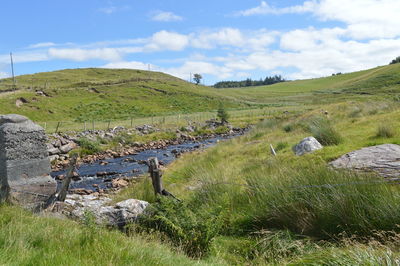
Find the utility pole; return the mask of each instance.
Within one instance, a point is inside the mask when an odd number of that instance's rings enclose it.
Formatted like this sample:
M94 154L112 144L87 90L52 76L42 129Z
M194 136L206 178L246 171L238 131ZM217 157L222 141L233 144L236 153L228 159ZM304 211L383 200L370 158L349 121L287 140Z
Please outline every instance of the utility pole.
M12 54L10 51L11 66L12 71L13 85L13 90L17 89L16 88L16 82L14 72L13 59Z

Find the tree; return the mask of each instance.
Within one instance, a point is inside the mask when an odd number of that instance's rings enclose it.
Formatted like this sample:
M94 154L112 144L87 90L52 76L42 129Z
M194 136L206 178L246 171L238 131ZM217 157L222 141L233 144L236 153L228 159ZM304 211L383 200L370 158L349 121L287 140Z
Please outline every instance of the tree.
M196 73L195 75L194 73L194 78L193 78L196 83L197 86L200 82L202 78L202 76L200 74Z
M398 57L396 57L396 58L392 60L390 64L395 64L400 63L400 56Z
M217 113L217 117L221 120L221 123L226 124L224 123L228 123L229 115L226 111L222 103L220 103Z

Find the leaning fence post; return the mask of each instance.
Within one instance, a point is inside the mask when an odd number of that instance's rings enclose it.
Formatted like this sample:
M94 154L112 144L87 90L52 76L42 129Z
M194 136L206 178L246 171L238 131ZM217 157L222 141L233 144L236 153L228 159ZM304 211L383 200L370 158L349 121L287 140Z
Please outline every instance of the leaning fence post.
M58 132L61 122L58 122L56 128L55 133L59 133Z
M273 147L271 143L270 145L270 150L273 156L276 156L277 155L276 152Z

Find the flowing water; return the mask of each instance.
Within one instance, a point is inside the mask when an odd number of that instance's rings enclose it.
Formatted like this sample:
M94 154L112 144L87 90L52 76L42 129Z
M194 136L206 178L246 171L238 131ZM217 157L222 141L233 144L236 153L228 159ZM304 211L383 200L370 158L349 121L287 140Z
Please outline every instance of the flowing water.
M176 158L175 154L178 154L199 149L204 149L215 145L220 141L235 137L240 135L234 135L226 137L216 137L198 141L189 141L182 144L168 146L162 149L153 149L142 151L135 155L130 155L118 158L107 159L88 164L82 164L77 170L80 177L80 181L73 181L70 186L71 189L75 189L79 188L92 190L96 187L100 189L105 189L110 188L112 179L120 177L134 177L139 176L147 172L148 168L145 162L151 157L157 157L162 164L166 165L177 159ZM50 173L54 177L61 175L65 175L65 170L57 171Z

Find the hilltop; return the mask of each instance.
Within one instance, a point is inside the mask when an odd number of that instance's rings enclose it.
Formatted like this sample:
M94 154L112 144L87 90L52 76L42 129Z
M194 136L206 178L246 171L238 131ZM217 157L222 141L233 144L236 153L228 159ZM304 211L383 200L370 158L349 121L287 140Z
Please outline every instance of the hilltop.
M89 68L85 69L71 69L20 76L16 77L17 83L17 90L13 92L11 78L0 80L0 104L0 113L16 113L24 115L37 121L83 121L125 119L132 117L139 117L180 113L202 112L216 109L221 101L228 108L240 108L252 106L247 103L223 96L216 93L215 89L200 85L196 85L163 73L139 70Z

